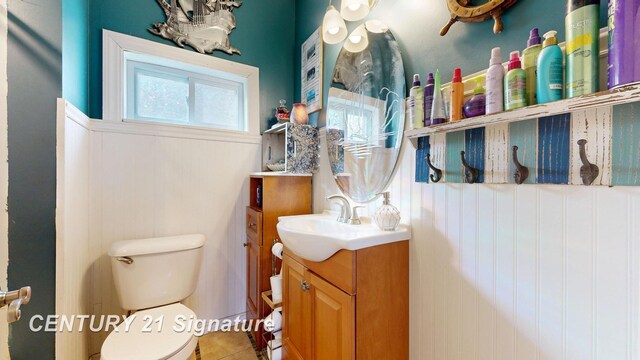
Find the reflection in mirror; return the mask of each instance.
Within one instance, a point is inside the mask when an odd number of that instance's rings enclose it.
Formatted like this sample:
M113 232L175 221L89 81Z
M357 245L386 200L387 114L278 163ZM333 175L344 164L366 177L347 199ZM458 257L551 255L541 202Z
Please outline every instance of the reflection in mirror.
M379 21L368 21L366 25L358 27L348 38L337 59L330 88L327 109L327 146L331 168L335 179L342 192L356 202L362 203L374 200L389 184L393 176L401 148L405 119L405 105L406 87L403 63L399 47L394 37L385 25Z

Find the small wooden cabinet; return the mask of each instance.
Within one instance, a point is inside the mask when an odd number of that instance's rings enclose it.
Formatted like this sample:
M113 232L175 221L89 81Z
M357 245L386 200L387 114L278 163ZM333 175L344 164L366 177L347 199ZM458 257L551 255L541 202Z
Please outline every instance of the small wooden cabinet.
M311 175L293 175L273 173L259 173L250 176L250 204L246 210L246 237L247 271L247 296L246 301L247 319L262 319L268 315L271 309L264 302L261 297L261 293L270 289L270 278L272 274L272 263L271 248L274 242L279 240L276 227L279 216L311 214ZM262 336L262 326L252 333L259 349L265 348L266 344Z
M328 360L373 359L408 359L409 333L409 299L408 240L354 251L342 250L320 263L307 261L285 250L283 265L283 359Z

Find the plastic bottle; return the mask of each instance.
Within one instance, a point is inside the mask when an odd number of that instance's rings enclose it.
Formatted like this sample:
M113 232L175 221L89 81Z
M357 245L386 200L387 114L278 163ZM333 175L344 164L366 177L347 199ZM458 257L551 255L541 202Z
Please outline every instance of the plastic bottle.
M521 63L518 50L510 53L510 59L508 67L508 71L505 77L504 85L505 91L505 110L510 110L527 106L526 95L526 73L521 67Z
M609 19L608 23L609 37L608 46L609 50L608 55L608 88L611 89L626 85L640 82L640 57L638 53L638 46L637 39L640 32L640 0L609 0L608 15Z
M451 121L453 122L458 121L462 119L462 110L464 99L464 84L462 83L461 68L455 68L453 76L451 86L451 94L450 111Z
M491 114L504 111L504 103L503 92L504 82L503 84L505 74L499 46L492 49L490 62L490 66L486 75L486 114Z
M435 75L435 79L433 101L431 117L431 124L434 125L445 123L447 119L446 114L442 93L441 86L441 78L439 70L437 70Z
M567 38L565 50L566 54L566 97L570 98L597 92L599 87L599 14L600 0L567 0L567 14L565 22Z
M433 99L435 83L433 73L429 73L427 79L426 84L424 88L424 126L431 126L431 111L433 103Z
M530 36L527 43L527 48L523 51L522 58L522 65L526 75L526 96L528 105L534 105L537 103L536 94L536 89L537 83L536 79L537 73L537 63L538 57L542 49L541 40L538 32L538 28L533 28L530 32Z
M420 78L419 74L415 74L413 78L413 85L410 91L411 106L413 107L413 117L412 122L415 129L424 127L424 105L423 101L424 96L422 86L421 88Z
M479 77L474 79L476 86L473 92L473 97L466 102L463 108L464 117L469 118L484 115L486 110L486 101L485 90L482 84L484 77Z
M553 101L561 100L563 97L563 54L561 48L557 45L558 41L556 35L557 31L550 31L544 34L544 43L543 48L538 58L537 97L537 102L541 104Z

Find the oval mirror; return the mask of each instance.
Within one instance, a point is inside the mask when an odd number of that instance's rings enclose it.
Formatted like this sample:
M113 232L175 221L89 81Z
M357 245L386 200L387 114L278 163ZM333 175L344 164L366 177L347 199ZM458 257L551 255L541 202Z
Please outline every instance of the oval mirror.
M347 39L337 59L329 92L326 119L327 146L330 164L335 180L342 192L356 202L363 203L374 200L380 192L384 191L392 179L401 149L405 118L405 106L406 86L404 69L400 49L393 35L385 25L374 19L355 29Z

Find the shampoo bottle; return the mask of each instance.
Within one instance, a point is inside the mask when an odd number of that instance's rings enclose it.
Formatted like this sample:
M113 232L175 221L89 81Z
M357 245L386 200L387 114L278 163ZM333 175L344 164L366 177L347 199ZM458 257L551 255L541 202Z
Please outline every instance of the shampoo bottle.
M445 109L441 88L441 77L438 69L435 75L435 79L433 100L431 118L431 124L434 125L445 123L447 119Z
M567 0L566 32L567 36L566 43L566 97L570 98L597 92L599 87L599 16L600 0Z
M426 84L424 88L424 126L431 126L431 112L433 103L433 99L435 84L433 73L429 73L427 79Z
M413 126L415 129L424 127L424 96L422 87L420 82L420 78L419 74L415 74L413 80L413 85L410 91L411 106L413 107Z
M463 108L464 115L466 118L470 118L483 115L485 114L486 104L486 99L485 90L482 85L483 77L475 78L476 86L473 92L473 97L466 102Z
M486 75L486 114L492 114L504 111L503 94L504 68L502 64L502 60L499 46L492 49L490 62L490 66Z
M526 97L526 73L521 67L521 63L518 50L510 53L510 59L508 67L508 71L505 77L504 85L505 91L505 110L511 110L527 106Z
M453 122L458 121L462 119L462 115L464 98L464 84L462 83L461 68L456 68L452 79L451 88L450 111L451 121Z
M558 41L556 35L557 31L550 31L543 35L545 37L543 48L538 58L537 97L537 102L541 104L553 101L561 100L563 97L563 54L561 49L558 45Z
M538 28L533 28L530 32L530 36L527 43L527 48L523 51L522 58L522 65L526 74L526 96L528 105L534 105L537 103L536 96L536 91L537 59L542 49L541 40L538 32Z

